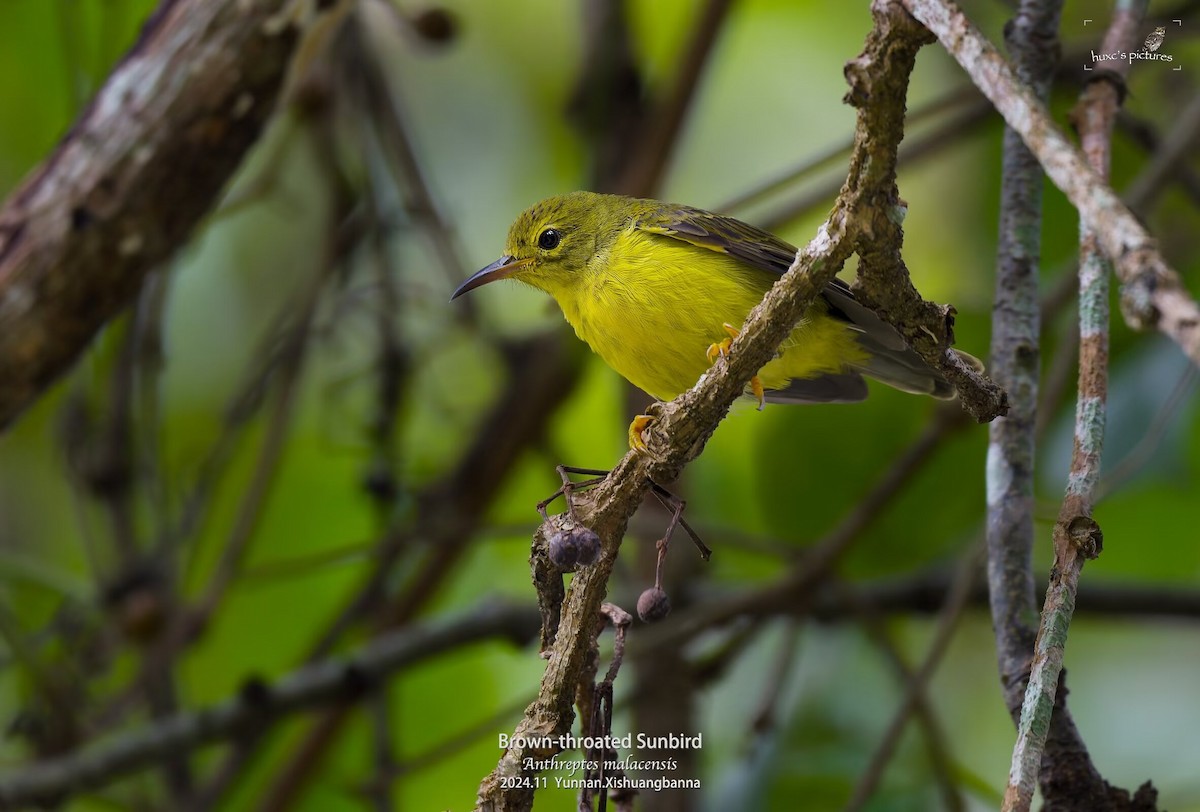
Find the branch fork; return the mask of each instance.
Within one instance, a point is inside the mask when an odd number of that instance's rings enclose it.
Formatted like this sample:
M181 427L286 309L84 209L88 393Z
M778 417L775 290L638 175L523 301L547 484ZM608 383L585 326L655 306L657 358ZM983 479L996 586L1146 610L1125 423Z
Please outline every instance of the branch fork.
M930 36L895 4L876 0L872 8L875 24L861 56L847 72L853 75L850 98L859 105L854 148L848 176L830 217L752 313L731 345L729 357L709 370L694 387L671 402L654 406L656 420L645 434L648 451L627 453L605 480L575 499L576 518L599 534L602 544L597 562L577 572L561 601L547 607L542 590L549 580L561 580L538 550L546 544L546 524L535 533L531 562L544 618L557 616L557 632L550 641L544 634L548 661L537 699L528 707L511 741L568 733L574 720L572 706L590 646L592 626L600 608L628 521L654 482L672 482L698 454L731 406L856 249L865 257L898 255L901 232L895 216L899 200L895 185L896 151L903 135L904 100L916 53ZM868 273L866 287L876 301L888 302L904 320L894 323L926 359L934 363L958 386L962 405L978 419L986 422L1007 410L1004 391L973 370L949 361L946 311L936 311L933 323L920 313L923 302L914 292L901 262L882 263L890 272ZM480 785L475 809L493 812L532 809L532 791L505 788L504 779L521 776L526 750L518 744L505 751L496 768ZM927 335L931 332L942 340L935 344Z

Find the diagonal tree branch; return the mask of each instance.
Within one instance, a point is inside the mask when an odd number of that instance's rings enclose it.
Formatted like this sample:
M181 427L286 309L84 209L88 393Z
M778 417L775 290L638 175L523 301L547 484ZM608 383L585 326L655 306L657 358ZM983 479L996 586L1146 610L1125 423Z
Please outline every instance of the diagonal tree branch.
M638 507L653 481L672 482L698 454L753 374L767 362L824 285L830 281L854 249L881 251L872 235L882 235L879 241L900 236L894 225L900 206L895 184L896 149L900 141L908 79L918 50L930 39L904 12L884 2L873 3L874 24L863 53L846 72L851 88L848 100L858 108L855 148L847 181L828 220L750 315L732 346L730 356L674 402L651 407L658 421L647 431L649 453L630 452L600 485L575 499L573 515L554 516L534 535L534 570L546 569L546 538L578 521L599 534L603 545L597 562L576 573L563 602L560 625L553 635L538 698L528 707L496 769L480 783L477 810L529 810L533 805L532 789L514 788L506 780L530 774L522 766L527 757L545 758L558 750L545 744L571 731L575 693L588 654L590 635L630 516ZM996 387L983 380L974 386L977 394ZM900 286L911 284L903 277L894 281ZM889 268L900 276L903 265Z
M869 802L879 786L888 765L892 760L908 722L924 699L928 688L952 641L970 597L976 570L982 558L982 545L975 543L967 551L957 567L944 605L939 613L937 627L932 641L920 666L909 678L900 706L893 716L843 812L858 812Z
M658 188L683 125L704 69L731 6L733 0L707 0L702 9L692 36L680 60L680 66L673 84L649 117L643 118L635 140L631 141L631 151L613 184L614 192L636 196L646 196Z
M1048 800L1060 809L1099 810L1128 808L1128 797L1120 790L1111 792L1091 763L1071 726L1054 723L1067 632L1074 610L1083 562L1100 554L1103 534L1091 515L1098 488L1107 403L1109 261L1101 251L1097 234L1084 226L1081 230L1079 274L1079 379L1073 454L1067 489L1053 533L1055 556L1014 747L1009 782L1001 809L1028 812L1040 770L1045 769L1042 783ZM1089 164L1102 179L1108 180L1112 131L1123 94L1124 75L1130 63L1119 62L1086 87L1073 116ZM1102 45L1104 53L1133 50L1145 6L1144 0L1118 4ZM1065 729L1073 735L1068 743L1061 740Z
M1077 209L1082 223L1097 235L1099 247L1113 262L1115 273L1122 283L1121 306L1125 321L1137 329L1158 329L1178 344L1193 362L1200 365L1200 308L1184 288L1179 274L1166 263L1153 238L1130 210L1095 171L1051 119L1045 105L1020 81L1006 61L950 0L897 0L932 31L1037 157L1047 175Z
M350 4L341 0L318 12L308 0L164 0L137 42L50 157L8 198L0 213L0 430L7 426L74 361L105 322L132 301L148 272L171 256L212 205L273 112L295 51L311 47Z
M1183 290L1178 275L1166 265L1151 237L1098 173L1055 126L1034 91L1022 84L1012 69L950 0L900 0L904 6L936 35L1024 141L1049 176L1077 208L1083 228L1096 235L1095 247L1112 259L1119 277L1125 282L1126 318L1135 326L1156 326L1176 341L1192 359L1200 364L1200 311ZM1035 653L1036 663L1019 724L1019 736L1005 809L1027 808L1042 758L1041 744L1053 724L1046 760L1052 764L1042 782L1048 805L1055 809L1153 808L1153 789L1147 784L1130 800L1128 793L1107 786L1092 766L1073 723L1063 710L1058 684L1062 649L1082 557L1094 557L1099 547L1099 529L1090 518L1090 508L1055 527L1056 565ZM1097 399L1086 397L1103 389L1092 362L1080 398L1087 401L1084 422L1090 424L1084 439L1088 454L1100 452L1095 432ZM1098 322L1094 296L1087 329L1095 333ZM1098 270L1085 271L1083 278L1094 282ZM1093 361L1098 359L1095 345L1088 351Z

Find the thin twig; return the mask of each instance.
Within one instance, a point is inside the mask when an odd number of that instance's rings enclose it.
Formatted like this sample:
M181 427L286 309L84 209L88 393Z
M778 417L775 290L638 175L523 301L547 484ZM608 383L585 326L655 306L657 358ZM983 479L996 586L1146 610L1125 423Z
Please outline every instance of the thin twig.
M1047 175L1078 210L1082 224L1096 234L1100 250L1109 257L1123 286L1121 300L1123 317L1134 329L1157 329L1175 341L1194 362L1200 365L1200 308L1185 289L1178 273L1166 263L1149 233L1134 214L1088 164L1085 158L1053 123L1044 104L1018 78L996 50L949 0L896 0L932 31L1037 157Z
M783 632L783 639L775 656L773 667L769 670L767 681L755 712L751 718L750 730L756 735L761 736L773 732L778 723L778 706L788 684L796 663L800 637L803 628L800 622L792 617Z
M693 34L680 61L674 84L666 96L654 110L652 118L643 129L635 143L636 151L627 162L620 177L615 184L614 191L635 196L647 196L658 188L704 69L730 8L733 4L732 0L707 0L702 9Z
M1099 484L1096 499L1097 503L1119 489L1147 463L1159 446L1168 430L1173 424L1179 410L1191 394L1193 386L1200 377L1200 370L1194 365L1188 365L1172 390L1157 412L1148 422L1147 432L1126 455L1108 468Z
M853 138L849 137L806 158L796 165L778 172L773 176L726 199L713 210L729 213L748 207L765 199L820 170L839 165L840 160L848 156L854 145ZM962 108L974 107L978 102L984 102L988 111L992 108L973 85L964 84L906 114L906 128L912 129L929 119L933 119L944 113L955 114ZM935 129L952 131L958 136L962 135L961 128L948 126L952 122L956 122L955 115L949 115L946 125L937 125ZM905 151L919 137L912 136L901 148L900 156L903 163ZM836 196L837 186L827 196Z
M241 498L236 516L218 562L205 590L188 616L189 635L204 626L213 615L239 574L259 519L266 507L270 491L283 457L287 437L298 396L297 391L308 339L308 329L320 286L313 283L309 305L301 307L301 317L294 334L286 339L288 347L279 370L278 389L274 393L274 402L267 416L265 433L250 481Z
M856 812L864 807L874 793L910 719L923 697L934 674L949 646L970 596L976 572L985 547L977 544L972 546L962 558L953 578L952 585L938 619L937 627L924 659L908 683L904 696L848 803L843 812Z
M53 668L43 654L30 645L16 615L10 608L6 600L0 600L0 638L14 662L20 665L36 693L35 703L46 711L45 725L48 729L39 732L38 749L44 752L54 752L75 745L80 732L79 707L78 700L83 690L83 677L72 669Z
M966 804L954 764L951 758L945 731L938 719L926 686L925 690L918 693L912 713L921 729L930 767L938 786L945 812L965 812ZM855 604L855 610L860 616L868 635L880 649L903 686L911 685L915 672L902 654L898 645L889 632L884 621L873 609L861 604ZM935 609L939 613L945 610L945 598ZM972 583L981 579L978 572L971 574ZM968 599L974 601L978 589L972 589ZM850 593L846 599L853 601L857 594Z
M926 128L926 132L914 134L901 145L898 158L898 166L908 167L930 158L944 158L947 149L961 142L965 135L981 131L995 116L994 107L981 96L973 102L952 112L936 125ZM820 182L754 221L766 230L776 230L819 208L827 207L830 200L836 197L840 187L841 178L835 177Z
M768 586L747 590L720 600L708 600L689 613L671 619L650 632L648 636L653 638L660 634L670 638L691 639L700 633L740 617L771 613L786 605L791 613L803 613L814 596L816 588L852 546L882 514L887 505L911 482L913 477L929 462L945 440L965 424L957 411L943 411L940 418L931 423L917 439L899 455L879 480L836 527L800 557L789 571Z
M1088 759L1047 746L1067 637L1083 562L1100 554L1103 536L1092 515L1099 478L1107 402L1109 260L1101 251L1099 236L1087 226L1082 227L1079 270L1080 289L1079 321L1080 325L1079 381L1072 461L1066 494L1054 530L1055 558L1021 714L1002 812L1029 812L1045 749L1048 772L1054 769L1056 761L1074 761L1072 773L1080 773L1071 790L1076 797L1087 793L1095 796L1088 806L1099 810L1108 804L1106 788ZM1084 153L1100 181L1108 180L1112 131L1123 93L1123 79L1130 63L1119 61L1109 72L1086 87L1074 114ZM1101 46L1104 53L1132 50L1145 9L1145 0L1119 3Z
M1133 211L1143 214L1144 201L1157 196L1168 187L1171 178L1177 178L1185 189L1189 188L1186 179L1191 171L1184 162L1185 158L1194 154L1197 136L1200 132L1200 94L1194 94L1192 98L1172 121L1170 129L1159 145L1153 150L1151 160L1124 192L1123 197Z
M1010 393L1010 413L990 426L987 466L987 522L988 578L999 671L1006 706L1015 717L1023 692L1036 632L1031 621L1035 611L1032 561L1033 539L1033 472L1040 357L1039 284L1042 174L1036 160L1012 127L1005 127L1003 147L1001 206L990 367L994 376ZM1055 68L1061 0L1024 0L1006 32L1006 41L1016 63L1017 75L1043 99L1048 95Z
M373 778L364 786L365 794L376 812L393 812L394 808L391 789L386 777L394 772L396 763L392 730L395 722L392 711L392 704L389 700L387 685L373 691L369 700L360 704L368 717L367 721L370 727L373 756Z
M29 765L0 777L0 804L6 808L60 800L73 793L97 788L144 767L210 743L251 734L286 716L335 702L360 700L370 693L368 689L393 673L470 643L495 638L510 639L522 646L537 636L536 617L528 608L485 603L468 615L416 627L372 641L353 654L307 665L271 684L252 678L245 683L240 695L208 708L182 713L98 743L69 756Z
M458 239L450 223L442 213L409 132L395 88L388 83L381 66L375 45L371 43L367 19L361 13L355 15L340 33L337 52L352 80L342 84L344 89L358 98L359 116L368 110L385 159L393 168L393 174L406 198L407 210L422 226L441 269L452 287L468 275L468 267L462 256ZM455 312L469 320L475 314L472 304L465 302Z
M889 617L936 614L944 605L946 595L953 585L953 573L939 566L911 574L877 579L853 585L829 585L819 590L815 596L796 593L787 601L751 602L742 617L747 620L764 620L775 616L787 617L804 614L821 623L855 622L866 611ZM1133 617L1187 622L1200 620L1200 590L1189 588L1166 589L1160 585L1147 583L1118 586L1081 584L1076 612L1099 618ZM721 590L698 591L699 602L720 602L730 598L729 592ZM970 595L971 607L987 608L987 589L977 586ZM656 643L642 635L637 645ZM734 638L744 630L740 627L734 627ZM765 585L761 590L770 591L774 585Z

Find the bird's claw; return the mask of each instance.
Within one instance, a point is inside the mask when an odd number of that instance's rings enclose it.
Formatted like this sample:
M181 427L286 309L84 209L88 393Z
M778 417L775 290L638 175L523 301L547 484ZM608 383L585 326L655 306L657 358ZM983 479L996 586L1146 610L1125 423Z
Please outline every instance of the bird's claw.
M718 357L724 358L728 356L733 339L736 338L740 331L732 325L728 323L724 323L723 328L729 337L719 342L712 343L708 348L706 353L709 364L714 363Z
M631 423L628 430L628 441L631 449L637 451L646 452L647 448L643 433L656 419L649 415L637 415Z
M715 342L708 347L706 355L710 365L715 362L718 357L725 358L729 356L732 340L739 335L740 331L729 323L723 323L723 328L729 337L719 342ZM758 402L757 410L762 411L765 405L765 395L764 388L759 377L755 375L751 379L749 383L751 390Z

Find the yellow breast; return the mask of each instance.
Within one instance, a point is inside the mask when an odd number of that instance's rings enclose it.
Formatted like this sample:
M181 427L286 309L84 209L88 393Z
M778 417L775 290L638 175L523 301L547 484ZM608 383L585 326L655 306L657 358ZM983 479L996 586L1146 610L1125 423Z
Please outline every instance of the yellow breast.
M774 277L724 254L667 237L630 228L619 237L608 252L596 256L572 284L552 293L579 337L626 379L656 398L667 401L691 387L708 368L707 347L726 338L724 323L739 327L773 282ZM780 355L759 373L766 389L784 388L789 380L842 371L845 365L866 358L847 326L823 313L810 313L786 341Z

